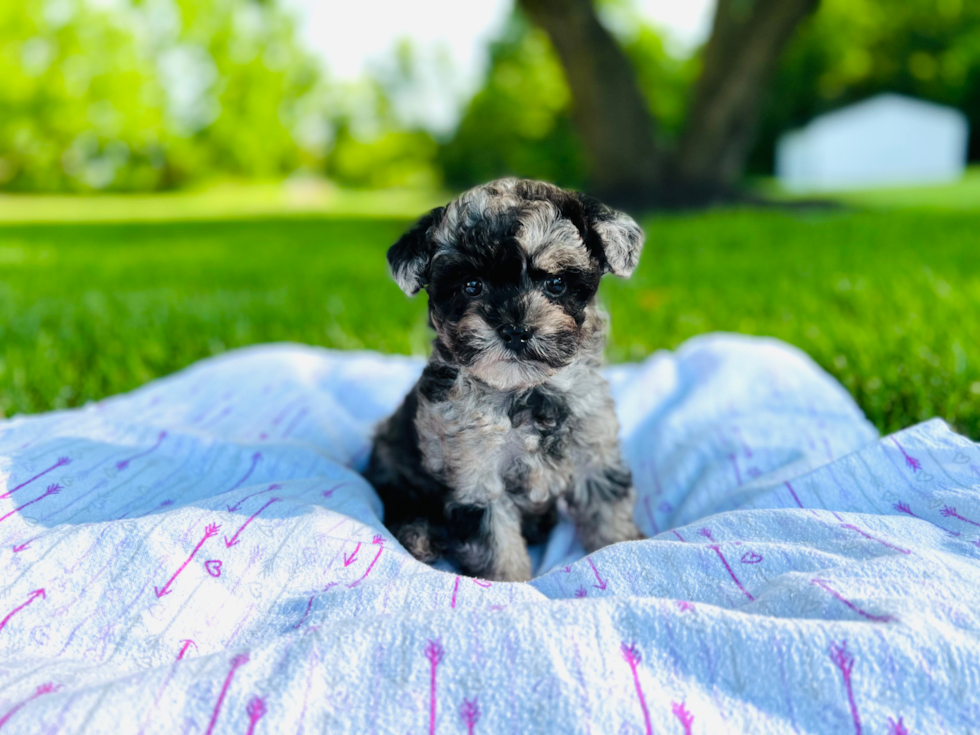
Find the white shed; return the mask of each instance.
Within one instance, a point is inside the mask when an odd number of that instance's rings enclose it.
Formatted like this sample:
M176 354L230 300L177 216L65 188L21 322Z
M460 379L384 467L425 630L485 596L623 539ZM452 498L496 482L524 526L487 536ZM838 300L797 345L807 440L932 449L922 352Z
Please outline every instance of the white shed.
M816 118L803 128L783 135L776 145L776 174L784 188L795 191L826 191L906 184L939 183L958 179L963 174L967 161L968 123L965 115L956 109L895 94L883 94Z

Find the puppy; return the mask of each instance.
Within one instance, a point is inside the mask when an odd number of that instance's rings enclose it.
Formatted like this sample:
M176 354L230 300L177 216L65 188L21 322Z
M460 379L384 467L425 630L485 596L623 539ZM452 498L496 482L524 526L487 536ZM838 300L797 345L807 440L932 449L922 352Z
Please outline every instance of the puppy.
M480 186L426 215L387 252L394 281L410 296L427 289L430 324L436 334L432 355L419 380L394 414L379 426L366 474L385 504L385 524L412 555L427 563L443 557L455 562L464 573L493 580L524 581L533 575L526 544L542 542L557 521L560 502L574 520L587 551L641 536L632 518L636 492L618 446L618 425L608 387L600 374L606 322L594 299L603 273L628 277L636 267L645 236L633 220L586 196L537 181L506 179Z

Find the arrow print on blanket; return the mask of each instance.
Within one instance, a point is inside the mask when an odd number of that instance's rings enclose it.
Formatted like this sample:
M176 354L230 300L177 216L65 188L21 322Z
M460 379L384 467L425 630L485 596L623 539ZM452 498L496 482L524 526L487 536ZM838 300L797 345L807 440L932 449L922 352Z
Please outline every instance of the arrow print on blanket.
M262 452L255 452L251 457L251 463L248 469L238 482L231 488L227 492L235 490L243 486L244 484L250 477L255 470L258 464L262 459Z
M345 568L349 566L357 560L357 554L361 547L361 543L358 542L353 553L349 555L345 553L343 554L344 564Z
M371 572L384 551L384 540L382 536L377 535L372 538L372 544L378 546L378 550L377 553L367 568L363 575L352 583L348 584L348 588L353 588L360 584Z
M251 498L264 493L278 489L283 487L279 484L274 483L269 485L266 489L250 494L241 499L232 505L227 505L226 507L229 512L237 512L245 502Z
M28 549L33 541L34 541L41 537L39 536L17 545L12 546L13 553L19 553Z
M207 540L217 535L220 525L213 524L206 526L205 533L193 550L187 559L178 569L162 588L153 587L158 599L172 592L171 587L174 582L181 573L192 560Z
M180 641L183 645L178 655L177 660L183 659L190 647L193 646L197 651L197 645L193 640L189 639L185 639Z
M598 584L592 586L597 589L604 590L607 588L607 582L603 579L591 557L588 557L587 560L591 567Z
M239 535L251 524L251 522L270 506L280 500L279 498L272 498L248 518L242 526L238 529L230 540L225 536L224 540L227 548L230 548L240 543Z
M9 497L15 492L23 488L38 479L58 468L70 464L73 460L69 457L60 457L54 464L8 491L0 495L0 499Z
M0 728L2 728L14 714L30 702L41 696L58 691L61 686L52 682L48 682L38 686L33 694L25 699L17 703L0 718Z
M32 592L28 595L27 601L16 607L7 614L0 623L0 631L2 631L8 623L12 617L30 605L39 598L46 599L45 589L41 588Z
M40 501L47 497L57 494L63 488L58 484L53 484L48 486L45 492L33 499L16 508L0 518L0 523L31 505Z

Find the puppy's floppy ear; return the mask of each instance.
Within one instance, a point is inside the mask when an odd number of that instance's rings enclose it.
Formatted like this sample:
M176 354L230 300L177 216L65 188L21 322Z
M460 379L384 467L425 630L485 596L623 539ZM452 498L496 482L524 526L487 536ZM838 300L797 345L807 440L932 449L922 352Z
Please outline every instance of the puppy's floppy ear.
M629 277L637 266L644 242L644 232L630 216L612 209L590 196L583 194L576 194L582 206L591 241L597 240L605 259L606 271L625 278Z
M429 267L433 253L434 244L429 237L429 230L441 221L445 208L440 206L425 215L388 250L387 257L393 279L407 295L414 296L427 282Z

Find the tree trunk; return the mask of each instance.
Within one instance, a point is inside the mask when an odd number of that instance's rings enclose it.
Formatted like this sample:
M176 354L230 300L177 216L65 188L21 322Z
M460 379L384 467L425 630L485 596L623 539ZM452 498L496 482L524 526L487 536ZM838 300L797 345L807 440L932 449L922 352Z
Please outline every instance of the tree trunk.
M712 33L704 53L703 71L699 79L678 154L676 173L686 186L702 189L706 196L730 190L738 183L753 141L766 89L784 49L800 22L818 7L819 0L718 0Z
M655 123L647 108L630 61L607 29L600 24L591 0L518 0L520 6L549 36L563 66L573 99L573 116L588 154L592 191L612 204L628 207L688 207L737 198L736 189L754 136L766 89L781 54L799 23L818 6L820 0L718 0L712 35L705 50L703 69L677 152L664 150L658 141Z
M590 168L591 187L595 194L612 203L637 204L650 197L663 183L664 158L657 144L654 121L641 94L631 62L606 28L600 24L590 0L519 0L520 5L533 21L547 33L561 61L573 97L573 118L585 145Z

